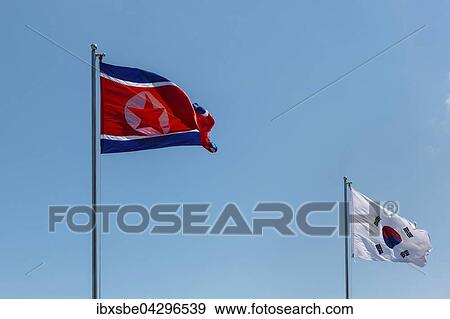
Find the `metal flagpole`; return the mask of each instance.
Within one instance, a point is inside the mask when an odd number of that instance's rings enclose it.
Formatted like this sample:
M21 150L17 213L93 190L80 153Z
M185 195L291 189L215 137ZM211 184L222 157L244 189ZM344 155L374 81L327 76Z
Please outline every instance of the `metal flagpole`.
M91 236L92 254L91 258L92 264L92 299L97 299L97 292L98 290L97 285L98 281L97 276L97 242L96 219L97 191L97 165L96 161L97 153L97 138L96 95L96 53L97 45L93 43L91 45L91 71L92 81L91 85L92 93L91 126L92 132L91 148L92 156L92 196L92 217L91 215L92 229Z
M103 216L101 215L98 226L99 226L98 231L99 229L98 240L98 288L97 292L98 298L103 298L101 297L102 293L102 259L101 261L102 255L102 243L103 221ZM105 53L97 53L96 55L99 59L99 63L101 64L104 56L105 56ZM101 176L100 174L100 178L98 180L99 185L98 190L100 196L99 201L101 205ZM97 169L98 171L99 169L101 175L101 164L100 162L98 166L97 165ZM101 93L100 95L100 106L101 104ZM101 116L101 106L100 108L100 118Z
M345 218L344 216L345 229L344 227L345 235L345 293L346 299L350 299L349 290L349 250L348 239L349 235L348 228L348 217L349 213L348 210L347 189L351 182L349 182L347 177L345 176L343 177L344 187L344 210Z
M97 47L96 43L91 43L91 82L92 96L91 121L92 137L91 135L92 177L92 207L91 205L92 213L91 219L92 227L91 237L92 253L92 299L96 299L100 297L99 294L98 261L98 253L97 244L98 240L97 231L97 171L97 113L96 87L97 69L96 65L97 57L99 57L100 63L105 54L103 53L96 53Z

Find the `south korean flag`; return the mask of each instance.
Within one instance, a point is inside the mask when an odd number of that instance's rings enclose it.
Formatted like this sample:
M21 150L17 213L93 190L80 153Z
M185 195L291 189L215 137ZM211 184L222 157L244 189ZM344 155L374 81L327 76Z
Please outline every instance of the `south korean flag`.
M360 259L379 261L404 262L411 263L421 267L425 266L427 261L426 256L430 253L432 246L428 231L417 229L415 224L404 218L392 212L373 200L353 189L351 191L352 198L350 206L351 234L353 250L353 256Z

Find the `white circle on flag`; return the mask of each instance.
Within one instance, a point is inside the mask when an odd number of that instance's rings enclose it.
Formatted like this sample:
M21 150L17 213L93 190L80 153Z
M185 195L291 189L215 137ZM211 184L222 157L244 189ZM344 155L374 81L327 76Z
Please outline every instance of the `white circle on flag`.
M127 102L125 106L125 118L128 124L135 130L146 135L161 135L161 130L163 134L167 134L170 130L170 126L168 113L164 105L149 92L147 91L143 91L130 98ZM130 108L134 108L143 109L147 104L149 102L153 109L162 109L163 111L159 117L159 124L161 129L160 131L152 127L139 127L141 120Z

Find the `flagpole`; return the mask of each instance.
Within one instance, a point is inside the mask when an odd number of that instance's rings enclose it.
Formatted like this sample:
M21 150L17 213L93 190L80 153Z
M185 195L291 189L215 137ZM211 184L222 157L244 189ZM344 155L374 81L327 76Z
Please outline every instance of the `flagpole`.
M92 299L97 299L97 295L98 289L97 285L98 281L97 276L97 241L96 218L97 192L97 145L96 141L97 121L96 112L97 114L96 105L96 53L97 45L93 43L91 45L91 84L92 96L91 103L92 101L91 118L91 154L92 182L91 186L92 196L92 207L91 205L92 213L91 220L92 224L91 241L91 245L92 279Z
M350 299L349 288L349 250L348 239L349 235L348 228L348 214L349 216L348 210L347 189L351 182L350 183L348 179L345 175L343 178L344 185L343 183L344 189L344 217L345 229L344 227L345 235L345 293L346 299Z

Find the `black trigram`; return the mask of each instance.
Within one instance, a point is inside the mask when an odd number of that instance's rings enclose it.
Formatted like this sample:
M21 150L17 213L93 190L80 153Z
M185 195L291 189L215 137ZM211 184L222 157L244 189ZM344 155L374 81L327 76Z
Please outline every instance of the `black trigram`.
M404 227L406 228L403 228L403 230L407 236L408 238L412 238L413 236L413 235L410 231L408 227Z
M406 250L400 253L400 255L404 258L407 256L411 255L410 254L408 250Z
M382 254L383 252L383 250L381 244L376 244L376 246L375 246L379 254Z
M374 222L375 226L378 226L380 221L381 221L381 220L380 216L378 216L376 217Z

